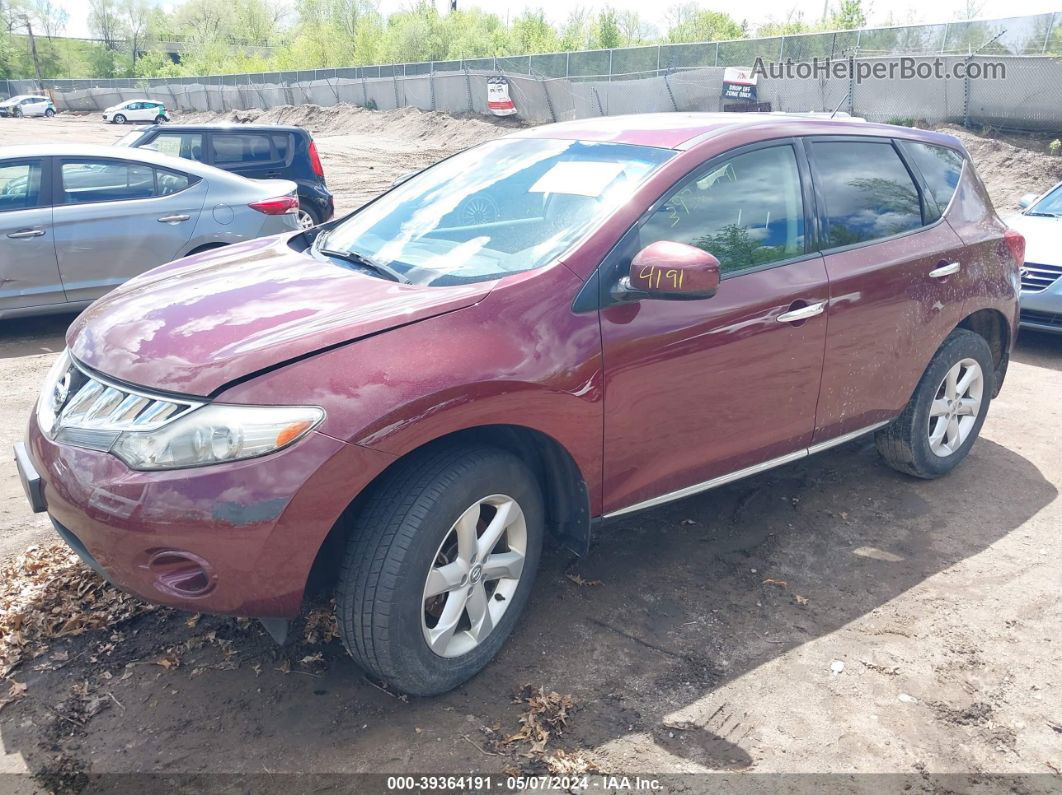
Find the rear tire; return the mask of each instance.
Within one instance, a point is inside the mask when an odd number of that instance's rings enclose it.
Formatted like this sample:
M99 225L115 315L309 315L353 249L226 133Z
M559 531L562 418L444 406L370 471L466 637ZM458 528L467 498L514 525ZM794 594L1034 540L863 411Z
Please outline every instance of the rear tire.
M994 365L990 348L982 336L964 329L957 329L949 335L933 357L902 414L875 435L876 448L891 467L912 476L928 479L937 478L950 472L966 457L976 440L988 410L994 390Z
M52 108L47 108L44 113L45 118L51 118L55 116L55 112Z
M309 229L319 225L320 221L318 221L314 212L308 208L300 207L296 216L298 225L300 229Z
M113 124L120 124L124 125L126 122L126 117L121 114L115 114L113 118Z
M356 514L336 590L337 618L343 643L359 665L398 690L418 696L438 695L462 684L486 666L504 644L528 601L540 555L544 522L542 498L536 478L520 459L495 447L441 445L385 474Z
M154 124L158 125L162 124L169 120L165 116L160 114L161 115L156 116L154 120Z

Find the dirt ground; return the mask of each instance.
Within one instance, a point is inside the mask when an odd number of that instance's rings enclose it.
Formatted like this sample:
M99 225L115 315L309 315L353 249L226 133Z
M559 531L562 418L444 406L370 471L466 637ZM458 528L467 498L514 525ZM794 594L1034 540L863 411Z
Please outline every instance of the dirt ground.
M584 562L557 551L546 554L527 615L496 661L466 686L437 699L400 699L367 680L327 631L315 625L292 648L276 649L256 624L157 610L107 630L63 638L9 674L21 695L0 709L0 773L0 793L93 787L92 774L149 772L173 788L181 774L253 773L255 792L344 788L340 781L294 782L284 773L451 773L586 769L645 776L713 772L716 777L671 779L667 791L755 785L765 790L1058 791L1062 762L1062 608L1060 588L1062 337L1022 334L1006 383L968 460L952 476L928 483L888 470L867 441L856 441L804 461L607 526ZM326 127L316 136L332 189L347 210L399 175L505 129L480 122L416 137L416 115L392 124L372 113L348 128ZM69 316L0 323L0 450L20 439L42 375L62 344ZM0 559L54 539L43 518L30 514L12 465L0 467ZM0 121L0 143L55 140L110 142L123 132L90 119ZM516 736L530 713L524 685L554 692L554 729L541 755ZM986 178L1000 206L1058 179L1051 159L1019 185ZM1001 141L983 145L1008 157L1033 150ZM758 778L775 774L844 774L830 780ZM208 789L248 791L237 781L211 778ZM1033 776L1020 781L992 779L995 774ZM853 778L871 772L898 778Z

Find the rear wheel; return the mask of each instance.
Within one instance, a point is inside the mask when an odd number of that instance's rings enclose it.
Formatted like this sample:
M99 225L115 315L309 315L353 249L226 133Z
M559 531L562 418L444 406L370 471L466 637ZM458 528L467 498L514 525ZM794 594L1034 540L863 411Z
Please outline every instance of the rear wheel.
M309 229L315 226L319 223L314 214L310 210L300 207L296 215L297 222L300 229Z
M44 113L44 117L50 118L55 116L55 112L56 111L51 108L47 108Z
M164 123L169 120L165 116L161 114L155 117L154 122L156 125L160 125Z
M339 578L336 600L339 627L346 648L363 667L397 689L417 696L444 693L474 676L495 656L515 625L529 597L540 554L543 531L543 502L535 477L518 458L498 448L443 446L408 462L386 476L358 512Z
M113 123L118 124L126 124L126 117L122 114L115 114L113 117Z
M889 465L898 470L922 478L936 478L948 473L964 459L975 442L987 413L994 387L994 368L991 350L983 337L966 329L957 329L946 339L932 359L903 413L891 424L877 433L875 439L878 450Z

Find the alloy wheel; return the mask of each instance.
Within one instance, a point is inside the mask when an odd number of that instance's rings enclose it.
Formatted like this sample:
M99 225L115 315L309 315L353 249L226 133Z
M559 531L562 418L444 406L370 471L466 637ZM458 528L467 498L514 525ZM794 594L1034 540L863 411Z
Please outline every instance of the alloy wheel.
M314 219L310 214L310 213L303 209L298 209L296 216L297 224L300 229L309 229L314 227L316 223Z
M942 457L953 455L965 442L976 425L983 397L984 379L981 367L973 358L963 358L949 369L937 390L929 412L928 429L930 448L935 455Z
M431 651L442 657L459 657L478 647L490 634L507 610L522 577L527 549L527 527L523 511L518 503L509 496L497 494L483 498L466 509L452 526L441 543L425 581L421 617L424 637Z

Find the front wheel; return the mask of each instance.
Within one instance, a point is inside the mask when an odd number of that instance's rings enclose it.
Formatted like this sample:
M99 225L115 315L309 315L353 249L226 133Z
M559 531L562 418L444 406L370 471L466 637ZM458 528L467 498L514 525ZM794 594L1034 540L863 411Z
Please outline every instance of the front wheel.
M336 602L338 623L345 647L363 667L398 690L415 695L436 695L452 689L478 673L497 653L513 629L528 600L540 556L544 522L543 500L535 477L521 460L498 448L443 445L388 472L357 513L337 587Z
M126 117L121 114L115 114L112 120L114 124L120 124L124 125L126 122Z
M16 118L20 118L24 115L21 109L16 107L13 112L13 116Z
M955 329L944 342L933 357L905 409L897 419L876 434L875 440L878 450L890 466L908 474L927 479L939 477L951 471L966 457L975 442L986 416L994 389L994 366L991 351L985 339L976 333L963 329Z

